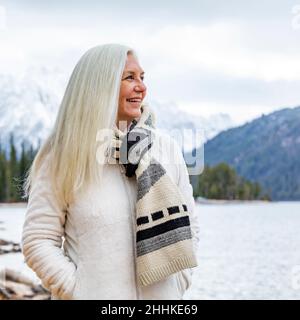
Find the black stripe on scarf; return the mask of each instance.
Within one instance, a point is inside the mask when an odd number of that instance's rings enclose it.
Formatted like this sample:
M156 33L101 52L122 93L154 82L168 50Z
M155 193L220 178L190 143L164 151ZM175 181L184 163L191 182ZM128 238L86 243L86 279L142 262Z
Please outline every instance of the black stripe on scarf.
M180 217L155 226L151 227L147 229L141 230L137 232L137 242L140 241L151 238L153 237L164 233L175 229L190 225L190 221L188 216L183 216L185 217Z

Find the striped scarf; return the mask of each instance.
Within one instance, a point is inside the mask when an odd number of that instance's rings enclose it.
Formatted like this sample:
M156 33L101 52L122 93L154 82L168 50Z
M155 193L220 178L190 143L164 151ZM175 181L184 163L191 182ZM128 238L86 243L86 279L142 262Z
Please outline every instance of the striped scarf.
M177 185L173 182L162 165L149 152L154 140L154 115L147 105L142 105L142 114L138 121L134 120L126 133L122 132L115 127L114 131L113 146L110 153L111 158L125 166L125 176L130 177L135 175L137 182L136 225L136 267L137 277L140 285L147 286L181 270L198 266L193 249L192 238L189 215L189 209L185 200Z

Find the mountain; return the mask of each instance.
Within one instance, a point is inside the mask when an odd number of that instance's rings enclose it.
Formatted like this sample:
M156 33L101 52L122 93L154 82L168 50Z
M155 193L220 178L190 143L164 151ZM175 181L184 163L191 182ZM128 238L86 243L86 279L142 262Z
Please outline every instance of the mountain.
M162 104L156 101L149 101L149 103L156 115L156 120L157 128L165 130L170 135L174 137L184 149L186 152L198 147L208 140L212 138L220 132L229 128L234 127L234 123L230 116L227 114L222 113L214 114L207 118L199 116L183 111L174 103L166 103Z
M63 94L64 87L63 82L64 75L58 70L51 70L47 68L40 68L36 69L32 68L17 76L5 75L0 75L0 85L1 89L0 94L0 140L2 147L7 150L8 148L10 134L14 133L14 141L19 152L23 140L28 147L31 143L35 149L39 143L45 139L54 123L56 114L58 110L59 101Z
M25 73L16 76L8 75L0 75L0 141L2 148L8 150L10 133L14 133L15 143L19 153L23 139L28 147L31 143L35 149L48 135L54 124L55 118L68 80L66 74L61 70L44 67L29 68ZM163 104L153 101L150 104L156 113L157 122L158 128L162 128L170 133L177 128L194 128L198 130L204 131L205 141L225 129L233 126L233 122L228 115L221 114L217 114L208 119L195 116L182 111L174 104ZM192 149L192 136L189 132L185 140L186 150Z
M259 182L270 193L273 200L300 200L300 107L294 108L286 108L258 118L239 127L233 128L220 133L204 145L205 164L214 165L221 162L225 162L235 168L240 175L250 180Z

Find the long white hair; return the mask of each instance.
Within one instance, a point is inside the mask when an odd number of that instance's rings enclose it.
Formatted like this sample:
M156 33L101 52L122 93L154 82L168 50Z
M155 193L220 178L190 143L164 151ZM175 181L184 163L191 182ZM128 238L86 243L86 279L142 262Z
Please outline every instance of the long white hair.
M106 44L90 48L80 59L72 73L62 100L53 130L49 136L40 148L26 176L24 184L24 198L29 197L31 187L44 160L49 157L50 170L49 175L53 189L60 204L65 207L74 200L75 191L85 187L89 183L101 177L103 167L96 161L97 145L96 137L99 130L106 129L112 129L116 120L118 109L119 95L121 79L128 54L133 54L136 58L136 53L132 48L118 44Z

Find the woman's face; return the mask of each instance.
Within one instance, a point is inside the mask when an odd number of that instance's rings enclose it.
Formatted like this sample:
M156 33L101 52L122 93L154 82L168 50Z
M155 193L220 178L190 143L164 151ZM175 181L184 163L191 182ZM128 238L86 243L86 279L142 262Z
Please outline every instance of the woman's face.
M135 118L140 117L141 113L141 105L143 100L146 95L146 87L143 81L144 77L144 72L140 66L138 61L132 54L128 54L127 59L122 77L120 91L119 99L118 118L118 127L119 125L119 121L124 121L131 122Z

